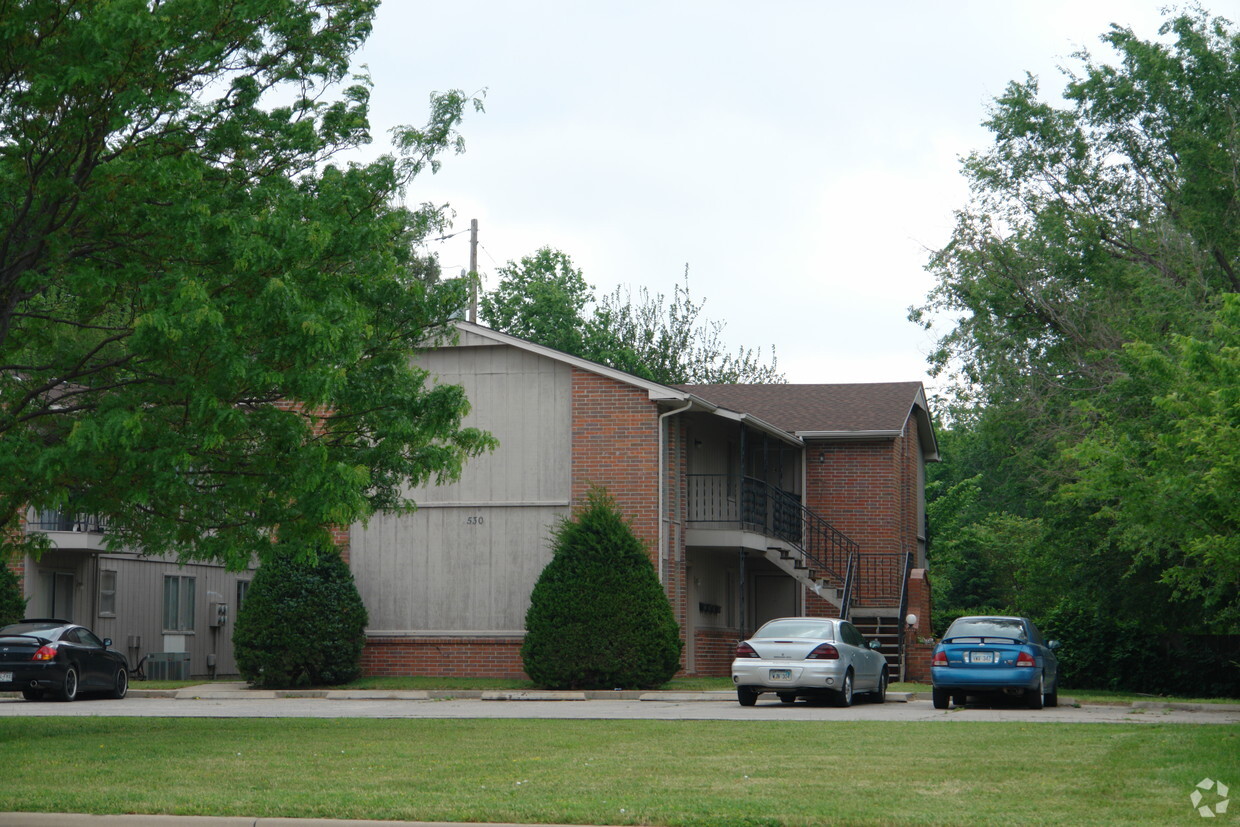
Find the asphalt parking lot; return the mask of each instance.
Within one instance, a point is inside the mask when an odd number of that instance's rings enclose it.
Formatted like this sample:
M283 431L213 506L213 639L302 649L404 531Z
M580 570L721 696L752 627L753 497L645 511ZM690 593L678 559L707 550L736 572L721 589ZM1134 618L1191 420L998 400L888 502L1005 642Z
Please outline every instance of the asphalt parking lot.
M1064 696L1059 707L1033 711L1017 706L981 706L935 710L929 700L893 692L884 705L860 701L850 708L780 703L774 695L762 695L755 707L741 707L731 692L640 692L606 693L514 691L480 692L432 692L334 691L307 693L283 693L248 690L238 686L214 684L172 691L134 691L126 700L82 699L72 703L27 702L18 697L0 698L0 717L104 717L353 718L592 719L832 721L849 720L894 721L992 721L1062 723L1163 723L1240 724L1240 704L1169 704L1155 701L1131 705L1077 705Z

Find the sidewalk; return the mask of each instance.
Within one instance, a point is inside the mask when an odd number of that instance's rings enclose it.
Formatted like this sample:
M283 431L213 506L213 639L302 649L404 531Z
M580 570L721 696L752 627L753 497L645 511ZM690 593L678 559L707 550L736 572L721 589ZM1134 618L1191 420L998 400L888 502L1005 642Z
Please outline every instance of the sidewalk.
M101 815L45 813L0 813L0 827L130 827L245 827L466 827L461 822L423 822L376 820L353 820L234 817L156 815ZM486 827L539 827L529 824L487 823ZM555 825L555 827L589 827L586 825Z

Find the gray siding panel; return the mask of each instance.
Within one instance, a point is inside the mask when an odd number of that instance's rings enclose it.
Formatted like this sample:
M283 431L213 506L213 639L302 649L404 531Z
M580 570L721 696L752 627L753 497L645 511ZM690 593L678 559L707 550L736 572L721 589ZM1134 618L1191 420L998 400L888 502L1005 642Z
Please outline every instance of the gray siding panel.
M237 614L237 584L239 580L252 580L253 570L237 573L227 571L221 566L202 564L179 566L174 560L105 554L91 564L88 582L89 611L79 611L80 621L94 628L99 636L113 639L113 648L127 655L133 668L144 654L166 651L163 612L164 576L169 575L193 577L195 581L195 600L192 631L184 632L184 651L190 652L192 675L199 677L208 675L207 657L210 653L216 656L216 675L237 675L232 642L232 633ZM99 616L94 591L99 587L96 569L116 571L116 617ZM228 606L228 619L223 627L211 627L208 616L212 603L223 602ZM140 646L130 647L130 638L140 638Z
M410 515L379 515L365 529L355 525L351 538L351 562L359 588L369 609L371 630L406 632L514 632L522 629L530 591L550 557L550 533L559 518L567 514L568 506L470 506L427 506Z
M370 630L401 633L509 633L522 630L530 592L550 556L550 532L559 519L568 514L571 495L571 367L538 355L481 340L462 347L436 350L419 355L418 361L438 382L463 385L472 408L466 424L488 430L500 443L495 452L468 461L459 482L442 486L427 486L409 492L421 508L408 515L377 514L366 527L355 525L351 532L350 563L370 616Z

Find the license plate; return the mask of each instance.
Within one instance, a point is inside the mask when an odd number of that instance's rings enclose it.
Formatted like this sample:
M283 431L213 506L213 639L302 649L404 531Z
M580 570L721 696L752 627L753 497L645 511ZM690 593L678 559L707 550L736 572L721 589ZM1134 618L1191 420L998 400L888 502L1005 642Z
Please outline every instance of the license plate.
M791 669L769 669L769 679L774 681L779 680L791 680L792 674Z
M13 672L0 672L0 683L7 683L12 682L13 678Z
M995 662L995 652L971 652L970 663L983 664L990 664Z

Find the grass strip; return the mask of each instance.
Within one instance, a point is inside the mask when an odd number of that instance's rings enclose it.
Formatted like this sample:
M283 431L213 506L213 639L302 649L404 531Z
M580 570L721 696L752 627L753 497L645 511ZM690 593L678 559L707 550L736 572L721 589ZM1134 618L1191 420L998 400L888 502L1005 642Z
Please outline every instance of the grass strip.
M699 825L1171 823L1193 817L1188 797L1203 776L1231 781L1240 749L1240 726L931 722L778 722L475 720L0 718L0 811L21 811L610 824Z

